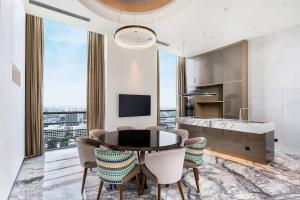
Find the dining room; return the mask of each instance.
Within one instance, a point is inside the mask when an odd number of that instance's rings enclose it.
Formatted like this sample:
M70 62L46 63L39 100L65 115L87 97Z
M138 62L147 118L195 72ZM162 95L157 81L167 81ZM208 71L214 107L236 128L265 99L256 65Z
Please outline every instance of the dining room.
M296 0L224 0L96 0L0 0L0 128L2 136L0 142L0 199L25 200L133 199L248 200L267 200L300 199L300 158L298 117L300 113L300 82L298 76L300 60L300 2Z

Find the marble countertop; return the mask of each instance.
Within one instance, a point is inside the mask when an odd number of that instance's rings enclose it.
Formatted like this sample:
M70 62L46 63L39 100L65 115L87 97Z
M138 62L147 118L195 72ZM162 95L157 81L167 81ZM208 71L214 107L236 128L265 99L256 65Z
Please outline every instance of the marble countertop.
M175 119L177 123L191 125L203 127L220 129L236 131L251 133L259 134L263 134L272 131L274 131L275 127L274 123L272 122L264 122L244 121L236 120L232 119L214 118L207 118L187 117L180 117Z

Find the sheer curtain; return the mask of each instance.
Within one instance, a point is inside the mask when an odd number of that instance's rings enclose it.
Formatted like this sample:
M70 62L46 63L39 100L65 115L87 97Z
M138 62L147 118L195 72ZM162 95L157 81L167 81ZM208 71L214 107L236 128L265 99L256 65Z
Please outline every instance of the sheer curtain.
M43 64L44 42L44 35L43 20L42 18L30 15L26 15L26 47L25 70L25 156L28 157L42 155L44 152L44 144L43 121Z
M87 135L89 135L89 131L93 129L104 129L104 109L105 111L104 102L105 98L104 97L104 36L100 34L89 32L88 35L88 67L87 102Z

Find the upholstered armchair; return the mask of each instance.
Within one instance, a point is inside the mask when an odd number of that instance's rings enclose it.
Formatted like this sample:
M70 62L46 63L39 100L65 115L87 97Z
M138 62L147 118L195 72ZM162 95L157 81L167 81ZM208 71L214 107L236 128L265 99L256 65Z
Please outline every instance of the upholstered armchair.
M202 164L203 152L206 146L207 141L206 138L202 137L196 137L198 138L193 138L186 140L184 144L186 149L184 165L185 168L191 168L193 169L196 185L198 194L200 192L199 181L199 174L198 167Z
M90 130L89 135L89 137L97 140L100 140L101 135L105 134L106 133L108 132L106 131L105 131L102 129L92 129L94 130Z
M184 199L184 196L181 184L181 180L183 171L183 167L185 152L186 150L183 148L179 149L157 152L152 153L145 156L145 164L141 166L141 171L143 175L142 180L142 193L143 195L144 184L145 186L146 177L150 178L153 181L158 184L158 199L160 199L161 191L161 185L167 185L177 183L182 199Z
M117 131L132 130L136 129L135 128L131 126L121 126L117 128Z
M179 135L181 139L181 143L180 146L183 147L184 147L184 144L186 140L187 140L189 136L189 132L187 130L181 129L174 129L173 132L174 133L178 135L178 137Z
M80 163L81 165L84 169L82 184L81 189L81 193L83 193L84 189L87 172L88 169L97 167L96 162L94 151L97 147L98 149L100 145L99 141L86 137L80 137L76 139L77 148L78 150Z
M140 194L140 189L139 178L140 168L137 164L137 161L133 153L120 152L116 151L108 150L104 150L97 148L95 151L98 173L100 179L100 183L97 198L99 200L103 186L104 182L110 184L119 185L120 200L123 200L123 189L124 185L134 177L136 177L136 185L138 194Z

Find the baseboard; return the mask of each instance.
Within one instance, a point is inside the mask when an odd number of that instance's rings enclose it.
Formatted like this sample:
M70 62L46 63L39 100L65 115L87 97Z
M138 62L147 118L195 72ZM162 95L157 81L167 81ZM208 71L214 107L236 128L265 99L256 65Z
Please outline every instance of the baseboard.
M300 155L300 148L298 147L289 146L281 144L276 144L275 142L275 149L276 151L280 151L288 154L299 155Z
M7 200L9 200L11 196L12 192L16 182L16 180L19 175L21 169L23 165L25 158L23 158L23 159L20 166L19 167L18 173L16 175L14 179L14 181L9 193L8 198L7 196Z

